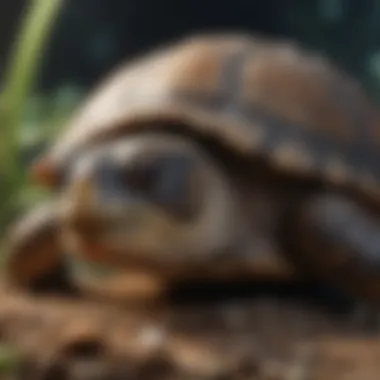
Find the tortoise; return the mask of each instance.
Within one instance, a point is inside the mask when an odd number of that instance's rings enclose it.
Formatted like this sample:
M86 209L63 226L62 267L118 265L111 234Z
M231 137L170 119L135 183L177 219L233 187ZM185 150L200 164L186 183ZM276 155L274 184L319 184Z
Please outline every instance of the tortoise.
M322 54L308 50L293 41L243 33L216 32L189 36L140 56L116 69L96 88L49 149L32 166L31 173L36 182L52 191L53 196L48 205L37 206L13 227L10 236L10 252L6 267L8 282L14 286L30 290L50 279L64 279L82 291L111 298L163 294L170 284L187 279L215 278L233 281L237 279L272 278L286 281L296 278L314 278L354 295L373 300L380 296L380 130L377 110L359 83Z

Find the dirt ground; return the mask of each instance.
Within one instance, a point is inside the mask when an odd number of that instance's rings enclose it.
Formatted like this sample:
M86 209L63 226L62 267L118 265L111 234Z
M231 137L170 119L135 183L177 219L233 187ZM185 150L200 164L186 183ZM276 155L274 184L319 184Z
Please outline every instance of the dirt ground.
M106 304L92 300L69 299L61 297L38 298L14 293L2 288L0 292L0 338L5 348L0 352L13 352L12 365L2 365L0 379L71 380L114 380L118 379L139 380L196 380L201 379L236 380L380 380L380 338L373 329L367 330L350 315L337 314L321 307L299 301L262 297L251 299L183 304L169 306L157 305L135 307Z

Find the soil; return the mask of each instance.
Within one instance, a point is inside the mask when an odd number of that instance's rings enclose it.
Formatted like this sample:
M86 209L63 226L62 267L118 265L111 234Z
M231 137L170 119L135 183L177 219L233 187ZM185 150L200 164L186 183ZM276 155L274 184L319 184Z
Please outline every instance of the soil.
M3 287L0 291L0 337L3 344L15 353L14 363L0 374L0 379L71 380L117 380L121 379L138 380L301 380L378 380L380 376L380 339L376 328L364 324L350 312L338 312L325 305L301 299L263 295L254 297L210 299L199 302L189 301L166 304L124 305L111 304L94 300L56 296L35 296L17 293Z

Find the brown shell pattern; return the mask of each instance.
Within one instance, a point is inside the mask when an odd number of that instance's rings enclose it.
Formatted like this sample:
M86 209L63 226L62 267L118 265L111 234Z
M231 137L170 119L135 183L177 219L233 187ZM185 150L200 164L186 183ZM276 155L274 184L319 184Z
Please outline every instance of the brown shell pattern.
M259 154L280 169L315 175L329 182L350 183L359 189L377 194L380 180L380 134L378 113L359 84L320 55L308 52L287 41L277 41L240 34L216 34L197 36L183 40L171 46L157 50L120 68L103 82L88 100L45 157L45 161L57 169L82 148L87 145L150 125L162 125L166 122L179 121L198 133L214 137L233 151L249 158Z

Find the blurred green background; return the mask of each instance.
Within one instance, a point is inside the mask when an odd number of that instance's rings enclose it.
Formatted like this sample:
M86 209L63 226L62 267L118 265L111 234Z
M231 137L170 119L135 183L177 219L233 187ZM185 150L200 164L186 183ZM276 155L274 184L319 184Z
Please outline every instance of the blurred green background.
M1 141L0 152L0 229L24 209L47 195L27 181L26 167L59 129L85 95L103 75L118 63L159 45L192 33L208 30L246 30L269 35L294 38L308 47L324 52L350 73L360 79L376 101L380 96L380 0L268 0L264 1L246 0L210 0L204 1L186 0L2 0L0 7L0 81L2 88L0 100Z

